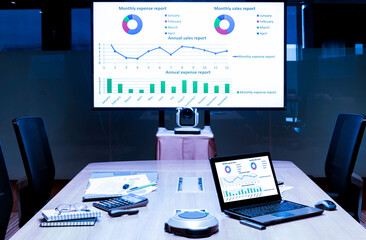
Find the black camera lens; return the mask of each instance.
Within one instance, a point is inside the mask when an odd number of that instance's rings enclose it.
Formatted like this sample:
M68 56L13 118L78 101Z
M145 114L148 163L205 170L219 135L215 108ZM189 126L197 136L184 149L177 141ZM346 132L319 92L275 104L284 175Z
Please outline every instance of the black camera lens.
M191 119L193 116L193 110L189 108L184 108L182 111L182 117L185 119Z

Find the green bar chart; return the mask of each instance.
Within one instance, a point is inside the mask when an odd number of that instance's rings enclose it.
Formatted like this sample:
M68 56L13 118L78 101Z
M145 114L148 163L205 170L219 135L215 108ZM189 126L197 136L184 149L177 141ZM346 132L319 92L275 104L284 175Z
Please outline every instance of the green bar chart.
M203 84L204 88L204 93L208 93L208 88L209 90L208 86L209 88L209 84L207 83L205 83Z
M182 80L182 93L187 93L187 80Z
M198 82L197 81L193 81L193 93L198 93Z
M219 93L219 86L214 86L214 93Z
M230 84L225 84L225 93L230 93Z
M161 93L165 93L165 81L161 81Z
M112 93L112 79L107 79L107 93Z
M225 190L224 193L224 197L228 199L233 198L239 199L243 199L254 196L259 197L262 195L262 188L260 187L246 187L246 188L230 190Z
M226 79L222 80L220 79L216 79L204 81L200 80L190 80L186 79L180 80L181 79L164 80L156 79L154 82L147 80L136 81L128 79L114 78L105 78L104 81L104 93L109 94L177 94L231 94L231 83Z

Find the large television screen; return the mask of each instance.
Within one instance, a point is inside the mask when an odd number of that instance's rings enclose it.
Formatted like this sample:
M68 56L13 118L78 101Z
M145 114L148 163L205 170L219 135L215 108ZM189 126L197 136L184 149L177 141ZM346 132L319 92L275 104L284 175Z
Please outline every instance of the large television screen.
M93 2L92 20L93 56L93 108L155 108L159 109L183 107L190 107L208 109L223 109L227 108L240 109L285 109L285 7L284 2Z

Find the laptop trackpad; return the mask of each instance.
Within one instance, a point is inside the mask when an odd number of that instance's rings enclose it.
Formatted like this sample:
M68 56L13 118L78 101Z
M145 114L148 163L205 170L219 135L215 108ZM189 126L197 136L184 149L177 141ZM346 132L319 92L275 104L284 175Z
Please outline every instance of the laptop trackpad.
M285 218L290 217L296 215L289 212L280 212L278 213L271 214L276 217Z

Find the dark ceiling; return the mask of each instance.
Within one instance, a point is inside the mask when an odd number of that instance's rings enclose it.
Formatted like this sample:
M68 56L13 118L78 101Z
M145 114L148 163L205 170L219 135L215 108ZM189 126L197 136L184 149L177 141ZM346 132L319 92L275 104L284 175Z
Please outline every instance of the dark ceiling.
M66 7L77 8L90 8L93 0L64 0L60 1L44 0L0 0L0 9L32 9L53 8L57 8L61 7L62 8ZM287 4L292 5L313 3L314 4L366 4L366 0L286 0ZM156 0L134 0L137 1L158 1ZM212 0L218 2L222 1L224 2L229 0ZM178 0L164 0L167 1L180 1ZM103 0L106 1L114 1L112 0ZM196 1L194 0L185 0L188 1ZM231 0L234 1L239 1L237 0ZM262 1L264 0L257 0ZM104 1L100 0L98 1Z
M38 9L54 7L55 8L61 7L82 8L87 8L91 6L92 0L64 0L60 1L44 0L5 0L1 1L0 2L0 9Z

